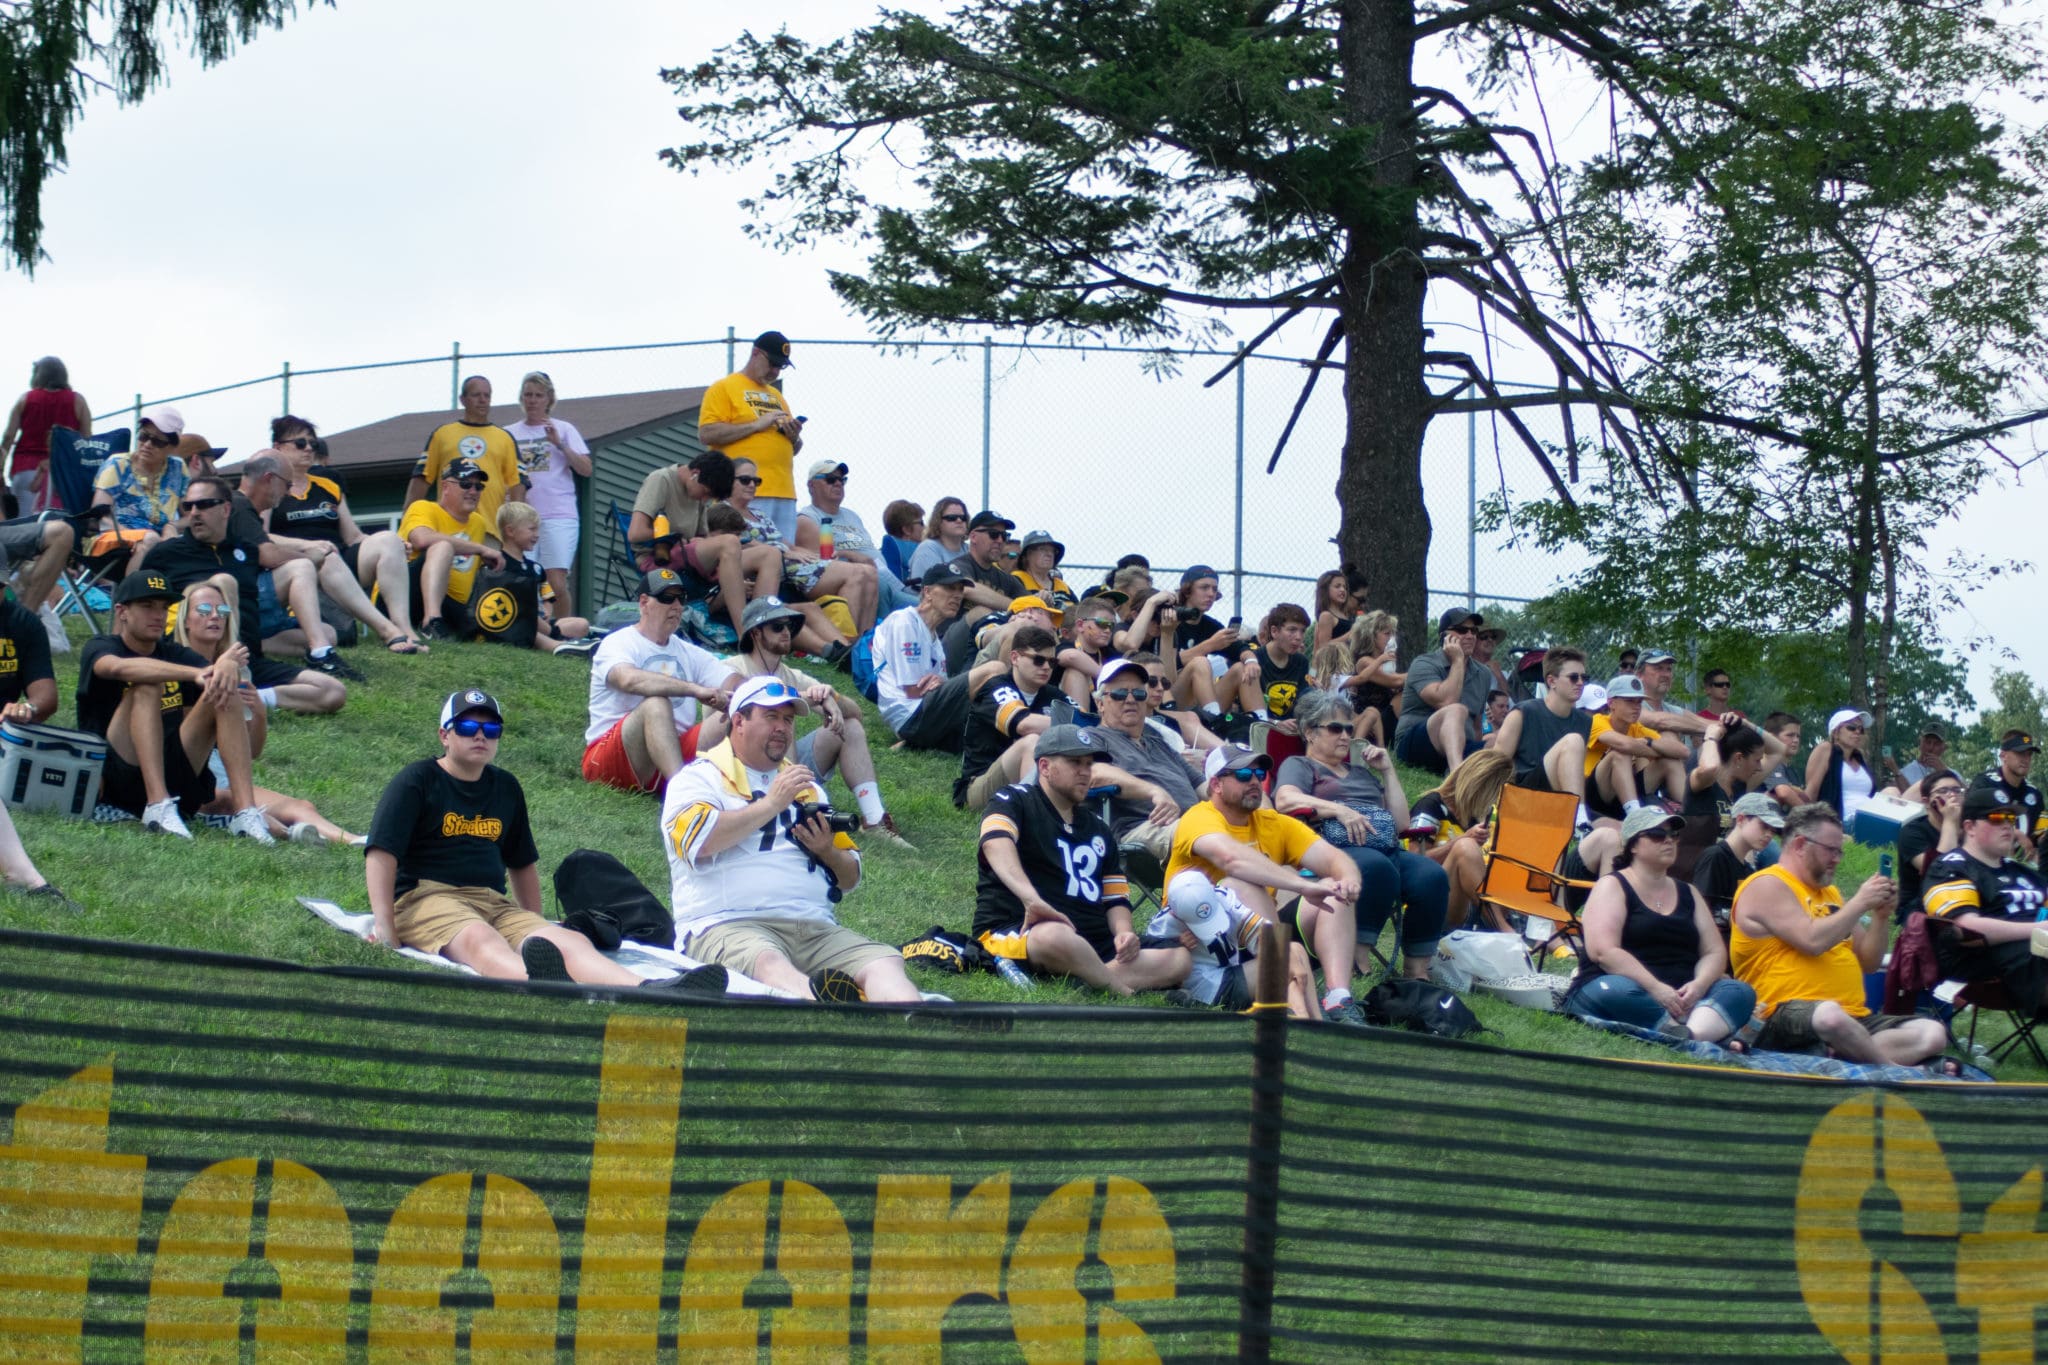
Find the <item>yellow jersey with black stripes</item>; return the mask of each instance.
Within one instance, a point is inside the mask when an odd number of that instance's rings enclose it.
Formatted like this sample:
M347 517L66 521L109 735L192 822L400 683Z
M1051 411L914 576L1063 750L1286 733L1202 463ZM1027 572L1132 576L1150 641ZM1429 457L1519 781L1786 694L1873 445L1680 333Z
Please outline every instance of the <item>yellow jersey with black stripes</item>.
M1006 841L1014 846L1025 876L1037 896L1071 920L1077 932L1099 952L1113 955L1115 928L1110 921L1110 910L1121 906L1128 921L1128 887L1114 835L1093 810L1079 805L1065 821L1038 785L1019 783L993 792L981 825L979 867L974 933L993 954L1023 959L1023 901L992 869L986 851L991 842Z

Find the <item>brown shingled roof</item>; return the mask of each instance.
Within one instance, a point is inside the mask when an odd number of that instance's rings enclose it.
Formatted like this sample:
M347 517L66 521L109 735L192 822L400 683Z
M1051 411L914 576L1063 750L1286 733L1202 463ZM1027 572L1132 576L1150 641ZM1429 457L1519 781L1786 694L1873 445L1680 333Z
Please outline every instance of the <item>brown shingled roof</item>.
M690 388L560 399L553 413L574 425L591 446L645 429L666 425L697 410L706 389ZM330 465L351 473L377 473L410 468L434 428L459 416L459 408L405 413L327 436ZM493 405L490 420L503 425L521 419L521 408L516 403Z

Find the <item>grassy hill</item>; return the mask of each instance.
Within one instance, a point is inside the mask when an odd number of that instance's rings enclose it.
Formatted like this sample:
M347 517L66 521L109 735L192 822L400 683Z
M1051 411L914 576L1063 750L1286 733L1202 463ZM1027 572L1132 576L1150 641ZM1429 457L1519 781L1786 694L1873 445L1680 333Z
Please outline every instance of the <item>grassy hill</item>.
M352 687L348 707L335 717L273 716L268 750L256 765L258 785L312 800L328 818L357 833L365 830L384 783L402 764L438 753L435 730L440 700L457 687L485 686L507 707L507 730L498 761L524 784L532 810L551 912L553 867L575 847L614 853L666 901L668 884L654 800L585 784L579 774L588 680L586 661L478 644L440 644L428 656L404 660L367 647L348 652L370 681ZM324 896L358 911L368 907L357 850L287 846L268 849L202 829L194 845L144 832L135 824L100 826L48 816L17 815L17 825L42 872L86 908L80 916L0 894L0 925L258 955L307 964L406 966L406 961L324 927L294 902L298 895ZM865 879L839 911L845 922L882 940L904 942L936 923L964 931L971 920L975 879L975 820L950 805L953 758L886 749L887 729L871 710L869 725L886 800L916 853L880 844L864 849ZM1471 1003L1498 1043L1547 1051L1640 1058L1658 1057L1661 1051L1475 995ZM923 977L923 985L963 999L1017 999L1017 993L991 973L963 977ZM1033 1003L1108 1003L1105 998L1062 983L1040 982ZM71 723L76 652L57 660L62 723ZM1876 852L1854 847L1841 875L1847 890L1875 870ZM1403 771L1411 797L1430 785L1425 774ZM2048 1079L2014 1064L2001 1073L2008 1079ZM835 779L835 801L850 810L852 798Z

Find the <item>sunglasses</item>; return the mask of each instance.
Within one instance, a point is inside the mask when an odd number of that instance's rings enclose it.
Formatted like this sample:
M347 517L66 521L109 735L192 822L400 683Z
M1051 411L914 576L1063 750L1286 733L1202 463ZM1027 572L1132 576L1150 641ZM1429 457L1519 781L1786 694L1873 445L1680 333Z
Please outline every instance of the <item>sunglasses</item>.
M2017 813L2012 811L1993 811L1980 818L1988 822L1999 825L2010 825L2015 826L2019 824L2019 818Z
M189 609L194 615L202 617L229 617L232 609L225 603L191 603Z
M1670 842L1676 838L1675 833L1669 829L1659 828L1644 832L1636 837L1658 843Z
M1148 685L1153 688L1163 689L1170 686L1169 680L1163 677L1157 676L1152 676L1148 677Z
M1347 736L1351 734L1353 726L1346 724L1333 722L1314 727L1327 734Z
M1116 624L1114 618L1104 617L1083 618L1083 623L1092 625L1104 630L1113 629Z
M1840 727L1843 731L1860 734L1865 733L1866 727L1860 724L1851 723Z
M485 720L471 716L463 716L455 719L450 726L455 734L464 738L474 738L480 735L488 739L498 739L502 734L505 726L501 720Z
M818 476L817 481L836 486L845 484L846 480L846 476L842 475L829 475L825 476Z
M1718 679L1714 680L1710 680L1705 684L1708 688L1717 689L1725 689L1732 685L1729 679Z
M1101 695L1106 699L1123 702L1145 701L1149 694L1149 688L1117 688L1104 691Z
M792 620L785 618L768 622L755 628L761 631L772 631L786 634L793 631L794 627Z
M160 448L169 448L178 444L178 438L160 434L144 433L137 438L144 444Z
M1562 681L1569 682L1582 682L1586 679L1587 674L1583 672L1577 672L1575 673L1561 673L1559 676Z
M1264 774L1262 769L1255 767L1241 767L1232 769L1224 769L1219 772L1218 776L1226 776L1243 783L1250 783L1260 781Z
M938 519L945 522L965 522L969 518L964 514L944 514Z
M767 684L759 689L748 702L745 709L752 709L756 707L774 707L788 704L801 700L800 694L785 684L775 681Z
M681 603L685 600L685 595L680 591L669 591L653 595L655 600L665 605L673 605Z
M224 505L230 500L226 498L216 497L184 500L179 503L181 511L188 513L207 510Z
M315 438L295 437L283 443L301 451L308 450L315 448L316 442Z
M747 476L735 475L733 480L736 485L757 486L764 480L759 476Z
M457 486L464 491L481 492L485 486L485 482L477 480L463 480L457 482Z
M1035 654L1025 654L1020 656L1021 661L1047 668L1054 666L1055 657Z

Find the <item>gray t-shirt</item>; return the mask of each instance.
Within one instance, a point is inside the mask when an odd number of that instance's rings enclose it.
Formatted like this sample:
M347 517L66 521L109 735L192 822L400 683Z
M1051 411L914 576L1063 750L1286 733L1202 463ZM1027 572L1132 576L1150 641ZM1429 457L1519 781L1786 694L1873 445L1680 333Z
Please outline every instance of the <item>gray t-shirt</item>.
M960 550L950 550L934 536L930 536L919 544L908 565L908 573L904 576L909 580L920 580L926 572L940 564L948 562L957 554L964 552L964 543Z
M832 521L835 551L848 550L880 560L882 555L858 515L844 506L835 513L826 513L814 505L806 505L798 509L798 518L809 518L822 529L825 517L829 516Z
M1421 689L1441 682L1450 674L1450 664L1443 650L1439 649L1416 657L1410 664L1402 696L1402 705L1396 731L1397 739L1423 724L1436 708L1422 700ZM1488 693L1492 690L1493 677L1485 665L1475 663L1468 655L1459 701L1468 709L1468 737L1475 742L1480 738L1479 721L1484 715Z
M1302 755L1295 755L1283 761L1275 777L1274 788L1276 792L1283 787L1295 787L1320 800L1331 801L1354 810L1386 807L1384 788L1376 774L1362 764L1350 764L1346 770L1340 771L1315 762Z
M1184 814L1199 800L1195 782L1183 758L1166 739L1148 726L1138 741L1105 725L1093 728L1092 737L1109 754L1111 763L1136 777L1159 786L1169 794ZM1112 825L1119 836L1149 819L1152 808L1147 800L1129 800L1120 795L1112 800Z

